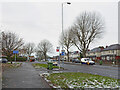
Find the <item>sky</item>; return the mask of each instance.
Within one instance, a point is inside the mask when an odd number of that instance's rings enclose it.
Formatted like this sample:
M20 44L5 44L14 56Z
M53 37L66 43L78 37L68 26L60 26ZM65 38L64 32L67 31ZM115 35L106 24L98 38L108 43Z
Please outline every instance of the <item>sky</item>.
M61 3L63 2L51 2L46 1L42 2L4 2L0 3L0 13L1 11L0 17L1 15L0 21L1 25L0 26L1 30L6 31L11 31L16 33L19 37L23 38L25 42L33 42L37 45L40 41L46 39L50 41L53 45L53 53L48 55L57 55L56 51L56 47L60 46L59 45L58 40L59 42L59 37L62 31L62 22ZM104 21L105 26L104 31L104 35L103 33L102 38L97 40L90 44L89 50L90 49L100 46L104 46L118 43L118 2L112 2L114 1L110 2L71 2L71 4L69 5L65 3L64 2L63 11L63 22L64 30L65 30L72 25L75 21L77 16L78 16L83 12L85 11L90 12L95 12L99 13ZM70 50L70 51L74 51L77 50L74 46Z

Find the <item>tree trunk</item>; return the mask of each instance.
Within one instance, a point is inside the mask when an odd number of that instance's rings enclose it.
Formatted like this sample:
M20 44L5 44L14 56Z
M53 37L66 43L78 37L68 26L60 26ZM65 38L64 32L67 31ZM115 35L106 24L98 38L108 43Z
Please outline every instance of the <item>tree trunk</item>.
M44 53L45 60L46 62L46 53Z
M85 57L86 59L86 50L83 50L82 54L84 59Z

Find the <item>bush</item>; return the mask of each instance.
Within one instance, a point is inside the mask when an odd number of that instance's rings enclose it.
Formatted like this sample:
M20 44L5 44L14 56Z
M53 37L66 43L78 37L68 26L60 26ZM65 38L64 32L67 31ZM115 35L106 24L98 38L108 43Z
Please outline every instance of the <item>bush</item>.
M27 59L27 57L16 57L16 61L26 61ZM5 58L9 60L7 61L15 61L15 57L7 57Z

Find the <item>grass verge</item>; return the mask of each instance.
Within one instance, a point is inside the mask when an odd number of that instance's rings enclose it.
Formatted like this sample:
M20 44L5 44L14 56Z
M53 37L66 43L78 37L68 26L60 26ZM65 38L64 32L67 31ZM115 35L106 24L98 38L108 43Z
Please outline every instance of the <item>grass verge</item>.
M5 68L15 68L20 67L22 63L12 63L12 65L9 61L8 63L3 63L2 66L3 70Z
M34 63L35 64L31 64L36 68L48 68L48 65L46 64ZM57 66L53 66L53 68L60 68ZM62 67L61 66L61 68L62 68Z
M65 73L53 73L47 76L45 76L46 79L51 82L53 86L57 88L118 88L118 80L113 78L103 76L90 74L86 73L74 72L67 72Z

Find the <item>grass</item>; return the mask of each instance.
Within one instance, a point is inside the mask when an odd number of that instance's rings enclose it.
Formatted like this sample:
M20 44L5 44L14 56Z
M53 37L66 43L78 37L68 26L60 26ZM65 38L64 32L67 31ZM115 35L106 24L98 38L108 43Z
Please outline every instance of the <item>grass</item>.
M4 68L15 68L20 67L22 63L12 63L12 65L9 61L8 63L3 63L2 66Z
M64 73L53 73L48 76L44 77L48 79L46 80L50 80L50 81L55 87L68 88L118 88L118 80L113 78L103 76L90 74L77 72L68 72Z
M34 63L35 64L31 64L36 68L48 68L48 65L46 64ZM57 66L53 66L53 68L60 68Z

